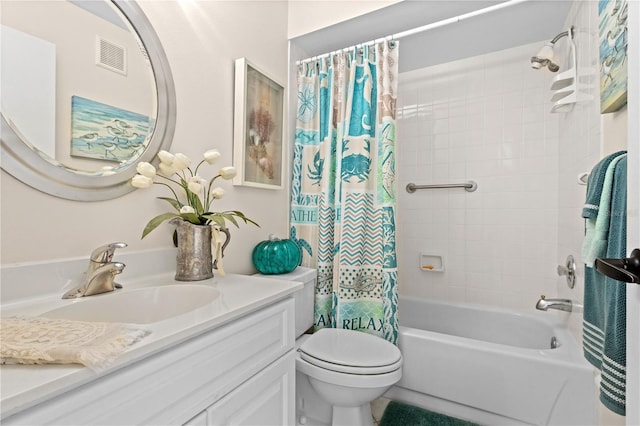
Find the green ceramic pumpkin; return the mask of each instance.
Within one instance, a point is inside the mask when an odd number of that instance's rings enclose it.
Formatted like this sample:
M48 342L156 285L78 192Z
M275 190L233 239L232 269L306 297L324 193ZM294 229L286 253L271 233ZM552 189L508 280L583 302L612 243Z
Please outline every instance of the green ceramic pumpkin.
M292 271L300 264L302 257L302 253L299 246L293 241L289 239L280 239L270 236L268 240L260 242L254 249L252 255L253 264L260 273L267 275L288 273Z

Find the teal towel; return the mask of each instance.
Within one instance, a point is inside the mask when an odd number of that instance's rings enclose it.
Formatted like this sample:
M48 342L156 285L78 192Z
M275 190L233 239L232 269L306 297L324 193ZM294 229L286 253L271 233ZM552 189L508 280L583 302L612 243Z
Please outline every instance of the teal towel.
M586 219L586 226L585 237L583 242L582 253L583 260L586 265L593 268L596 258L605 256L607 248L607 243L611 214L611 204L614 176L617 163L627 155L623 154L616 157L610 161L605 173L605 177L600 192L600 203L597 210L597 217L593 218L590 217Z
M609 155L601 160L592 170L589 174L587 185L587 191L585 203L582 213L582 217L587 218L594 218L597 216L600 203L601 193L606 172L611 161L622 154L626 153L626 151L620 151Z
M585 358L601 371L600 399L604 405L617 414L625 415L626 363L626 284L607 277L590 267L585 267L585 285L583 323L583 346ZM604 258L626 258L626 222L627 190L626 186L627 168L626 156L619 160L614 170L607 244Z

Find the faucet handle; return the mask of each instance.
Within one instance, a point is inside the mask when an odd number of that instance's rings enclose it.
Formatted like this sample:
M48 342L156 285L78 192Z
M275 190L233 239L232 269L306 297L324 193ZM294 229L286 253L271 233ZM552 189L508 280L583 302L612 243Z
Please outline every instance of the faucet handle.
M575 285L576 277L576 266L575 261L572 255L568 255L565 266L558 264L557 271L558 276L566 275L566 281L569 288L573 289Z
M122 248L127 247L127 244L123 242L114 242L97 248L93 250L90 256L90 260L94 262L101 263L106 263L111 262L115 251L118 248Z

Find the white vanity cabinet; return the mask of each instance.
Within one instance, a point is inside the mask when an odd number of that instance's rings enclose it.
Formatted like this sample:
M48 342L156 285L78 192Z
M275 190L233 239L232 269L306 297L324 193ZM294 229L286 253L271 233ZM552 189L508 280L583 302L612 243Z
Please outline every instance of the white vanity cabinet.
M294 301L290 297L210 330L204 330L199 334L93 380L1 420L4 425L22 424L107 425L179 425L270 424L279 425L294 424L295 361L294 350Z
M269 425L280 426L295 423L289 412L292 408L290 397L295 393L295 358L294 353L290 352L285 355L259 373L248 380L236 389L186 423L185 426L238 425Z

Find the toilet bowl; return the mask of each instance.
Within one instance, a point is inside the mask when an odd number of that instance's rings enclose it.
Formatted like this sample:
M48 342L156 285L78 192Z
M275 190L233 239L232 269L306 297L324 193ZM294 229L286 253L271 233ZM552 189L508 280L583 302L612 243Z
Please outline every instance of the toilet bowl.
M295 326L297 355L296 360L296 417L298 425L372 425L370 402L381 396L402 377L402 357L398 347L379 337L359 331L329 328L324 328L312 334L304 334L314 323L314 303L316 271L310 268L299 267L291 273L279 275L270 275L271 278L303 282L303 289L294 294L296 314Z
M331 425L372 425L370 402L382 395L401 378L402 357L398 347L379 337L357 331L325 328L318 331L305 340L299 347L296 362L296 371L307 376L311 386L318 396L332 407Z

